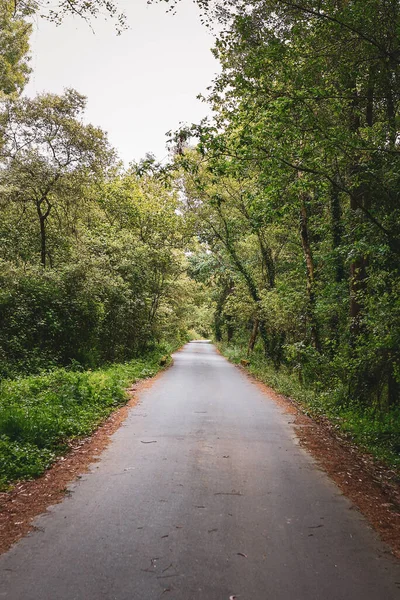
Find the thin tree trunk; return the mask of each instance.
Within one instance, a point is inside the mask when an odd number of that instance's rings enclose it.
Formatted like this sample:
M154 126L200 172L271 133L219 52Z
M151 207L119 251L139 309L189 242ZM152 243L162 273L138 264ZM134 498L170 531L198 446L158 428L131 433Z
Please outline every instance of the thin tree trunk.
M389 367L388 382L388 388L387 399L388 409L398 405L400 394L400 386L396 378L395 373L395 365L390 363Z
M232 340L234 332L234 328L232 316L228 315L226 321L227 319L227 341L230 342Z
M44 268L46 267L46 237L45 218L42 216L40 216L40 225L41 247L41 263Z
M251 356L250 355L254 350L255 344L257 339L259 328L259 319L256 317L254 320L252 331L249 342L248 347L247 356Z
M269 286L272 290L275 286L276 271L271 249L269 246L267 246L259 230L257 235L259 242L263 263L265 269L267 274L267 278Z
M352 262L350 266L350 331L352 343L354 343L355 339L361 331L362 301L362 295L365 289L366 277L366 270L367 262L364 256L358 255ZM350 198L350 207L355 218L360 214L359 203L365 203L364 193L361 185L356 193Z
M247 286L249 293L257 308L259 314L261 311L261 297L258 290L257 285L251 274L242 262L239 257L230 238L228 226L224 217L220 209L219 214L224 225L225 233L225 237L213 227L213 231L224 245L231 259L242 276ZM265 355L269 356L269 341L264 320L259 317L259 331L263 342Z
M36 207L39 219L40 227L41 251L41 263L44 269L46 267L47 247L46 225L46 221L50 213L52 206L46 196L43 196L40 200L36 201ZM42 209L43 202L46 202L46 210L43 214Z

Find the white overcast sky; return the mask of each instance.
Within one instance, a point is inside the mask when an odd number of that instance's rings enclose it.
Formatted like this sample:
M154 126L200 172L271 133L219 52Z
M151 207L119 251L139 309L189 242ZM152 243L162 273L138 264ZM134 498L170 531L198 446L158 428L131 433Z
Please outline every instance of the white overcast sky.
M218 70L218 64L212 55L213 37L200 22L197 7L189 0L182 2L176 15L166 14L164 5L147 5L146 0L131 0L120 3L127 15L130 29L117 36L111 23L99 20L93 23L94 32L80 19L68 19L59 27L42 20L37 21L32 38L32 75L25 92L31 96L44 91L59 93L71 86L88 97L86 120L108 131L110 141L126 164L144 156L146 152L152 152L160 159L165 157L166 131L178 128L180 122L190 123L197 122L208 113L207 105L196 99L197 93L204 93Z

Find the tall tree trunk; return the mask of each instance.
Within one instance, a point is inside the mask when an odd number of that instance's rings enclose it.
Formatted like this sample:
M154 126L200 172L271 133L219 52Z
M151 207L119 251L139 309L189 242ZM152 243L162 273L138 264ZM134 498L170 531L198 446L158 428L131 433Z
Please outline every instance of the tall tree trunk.
M255 303L258 311L261 311L261 298L256 284L252 276L246 267L240 260L232 244L228 241L224 243L236 267L243 277L247 285L248 290L252 299ZM259 330L263 343L265 355L269 356L269 341L266 327L263 319L259 318Z
M358 275L360 267L356 258L350 265L350 334L352 341L357 333L359 316L361 307L358 301ZM355 81L351 83L351 91L353 96L352 105L350 113L350 129L354 134L359 130L361 123L359 113L359 101L356 84ZM350 209L353 222L355 216L359 210L355 196L352 194L350 198ZM358 163L350 169L352 175L357 177L358 169Z
M367 261L364 256L358 255L352 262L350 266L350 326L351 342L354 343L356 337L360 334L361 330L362 304L362 295L365 290L366 278L366 271ZM350 208L353 214L353 220L361 219L362 215L360 209L360 204L365 205L365 193L360 185L357 191L351 196L350 203Z
M388 381L387 404L387 408L391 408L398 405L400 396L400 385L397 380L395 372L396 370L396 366L390 360L389 365Z
M339 284L345 279L345 270L344 263L339 250L342 243L343 232L342 215L339 190L338 186L332 185L330 192L331 231L332 241L332 248L334 256L334 278L336 283ZM340 337L339 332L340 315L337 301L331 315L329 320L330 336L333 343L331 347L331 352L334 352L335 348L339 342ZM340 291L336 294L336 300L339 301L339 297Z
M397 112L396 107L398 95L398 58L400 50L400 39L398 33L399 11L399 4L397 0L393 0L387 3L385 10L387 19L385 40L388 53L390 57L386 62L384 70L385 84L386 114L388 122L388 135L391 150L395 148L398 136Z
M42 215L39 217L40 221L40 225L41 247L41 263L44 268L46 267L46 233L45 222L46 220Z
M308 307L307 314L310 327L311 336L314 347L319 353L321 350L319 331L319 327L316 319L315 312L316 297L315 294L315 285L314 264L312 251L309 238L308 221L307 209L304 197L301 199L300 214L300 232L304 256L306 265L307 281L307 285Z
M350 266L350 332L351 344L354 344L356 339L361 331L362 309L362 295L366 287L366 276L367 260L365 256L359 254L355 257ZM355 228L359 222L364 219L364 210L370 210L370 202L366 186L362 181L358 181L357 185L350 197L350 208ZM368 86L366 92L365 122L368 127L372 127L374 120L374 73L372 68L370 69ZM359 109L359 96L354 86L354 97L351 115L351 126L353 131L357 132L361 125ZM352 170L352 174L355 179L360 179L360 167L357 161Z
M227 341L229 342L232 340L234 332L234 325L233 320L231 315L229 315L226 317L227 325Z
M222 340L222 323L221 314L218 310L218 307L214 315L214 326L216 341L219 342Z
M332 241L332 245L335 255L335 279L336 283L341 283L344 278L344 266L342 258L338 253L338 249L341 247L343 231L342 220L342 214L338 186L333 185L331 189L330 198L331 202L330 206L331 210L331 221Z

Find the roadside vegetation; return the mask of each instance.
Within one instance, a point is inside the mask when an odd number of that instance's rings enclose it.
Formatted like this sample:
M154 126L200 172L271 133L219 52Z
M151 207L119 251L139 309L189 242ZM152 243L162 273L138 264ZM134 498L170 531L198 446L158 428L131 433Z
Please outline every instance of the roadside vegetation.
M120 364L115 364L92 371L68 370L64 368L54 369L45 374L29 376L11 380L3 380L0 385L0 488L5 489L12 481L39 476L58 457L68 452L70 440L87 436L113 411L127 401L128 396L126 388L141 379L154 376L161 367L161 363L169 364L171 347L163 346L156 348L142 357Z
M198 1L207 24L218 22L214 52L222 68L209 90L210 117L198 125L183 127L170 137L170 161L162 166L150 155L126 168L121 164L104 131L84 121L86 99L75 89L28 98L22 92L30 74L29 45L32 19L39 9L58 24L69 10L91 19L107 11L120 31L126 26L116 4L101 1L58 3L47 13L46 4L0 0L0 378L0 456L5 467L1 483L38 474L67 446L67 439L88 434L124 397L124 386L156 368L163 346L174 348L187 339L213 336L227 357L249 359L251 371L277 390L300 401L312 415L328 417L362 446L393 465L399 465L400 441L400 7L395 0L356 0L349 2L302 0Z
M86 98L77 91L68 88L61 94L42 93L31 99L22 93L30 75L29 46L32 18L42 10L50 20L61 22L69 10L89 18L101 16L103 7L115 20L118 28L124 24L110 2L55 3L52 10L44 3L0 0L0 418L0 487L5 487L15 480L39 476L55 458L68 450L70 440L86 436L116 408L127 400L125 388L138 379L151 376L170 360L169 353L207 326L206 288L187 275L188 254L199 245L189 220L182 210L178 191L164 171L150 155L126 168L121 164L104 131L85 122Z
M191 259L191 276L206 284L213 298L215 338L230 356L250 359L250 368L269 384L303 402L310 412L331 417L359 443L394 464L399 464L400 446L400 111L400 6L396 0L356 0L349 2L302 0L233 0L226 2L198 0L206 18L220 20L214 52L221 64L221 74L217 76L206 98L214 116L200 124L179 130L174 137L187 207L205 249Z
M380 411L356 401L343 403L337 395L337 389L330 389L320 390L316 387L306 386L299 381L298 375L293 370L283 366L278 370L266 360L261 350L257 348L251 356L251 360L245 363L246 370L260 381L285 396L297 402L304 413L317 420L321 419L328 419L340 436L344 434L349 441L358 445L360 449L371 454L380 461L397 470L400 470L400 411L398 407L394 407L390 410ZM217 346L223 355L235 364L240 364L248 354L246 344L219 342Z

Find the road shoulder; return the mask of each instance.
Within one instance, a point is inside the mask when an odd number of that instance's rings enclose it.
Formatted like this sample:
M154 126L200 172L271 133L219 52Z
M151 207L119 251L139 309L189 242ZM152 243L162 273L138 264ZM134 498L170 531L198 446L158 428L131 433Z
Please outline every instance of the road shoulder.
M138 404L140 393L151 386L165 372L165 368L153 377L138 381L128 389L129 400L125 405L114 411L94 433L89 437L71 442L69 454L58 459L40 478L18 483L9 491L0 493L0 554L5 552L20 539L34 529L32 522L34 518L43 513L51 506L60 503L68 492L68 485L88 471L91 465L99 460L101 454L107 447L111 441L111 437L119 428L126 419L131 408Z
M303 412L301 406L293 400L278 393L260 381L240 365L234 365L247 376L249 380L278 405L283 412L293 415L293 427L301 446L308 451L322 468L337 485L343 493L363 515L385 543L390 547L394 556L400 559L400 485L396 473L361 450L344 437L328 419L313 420Z

